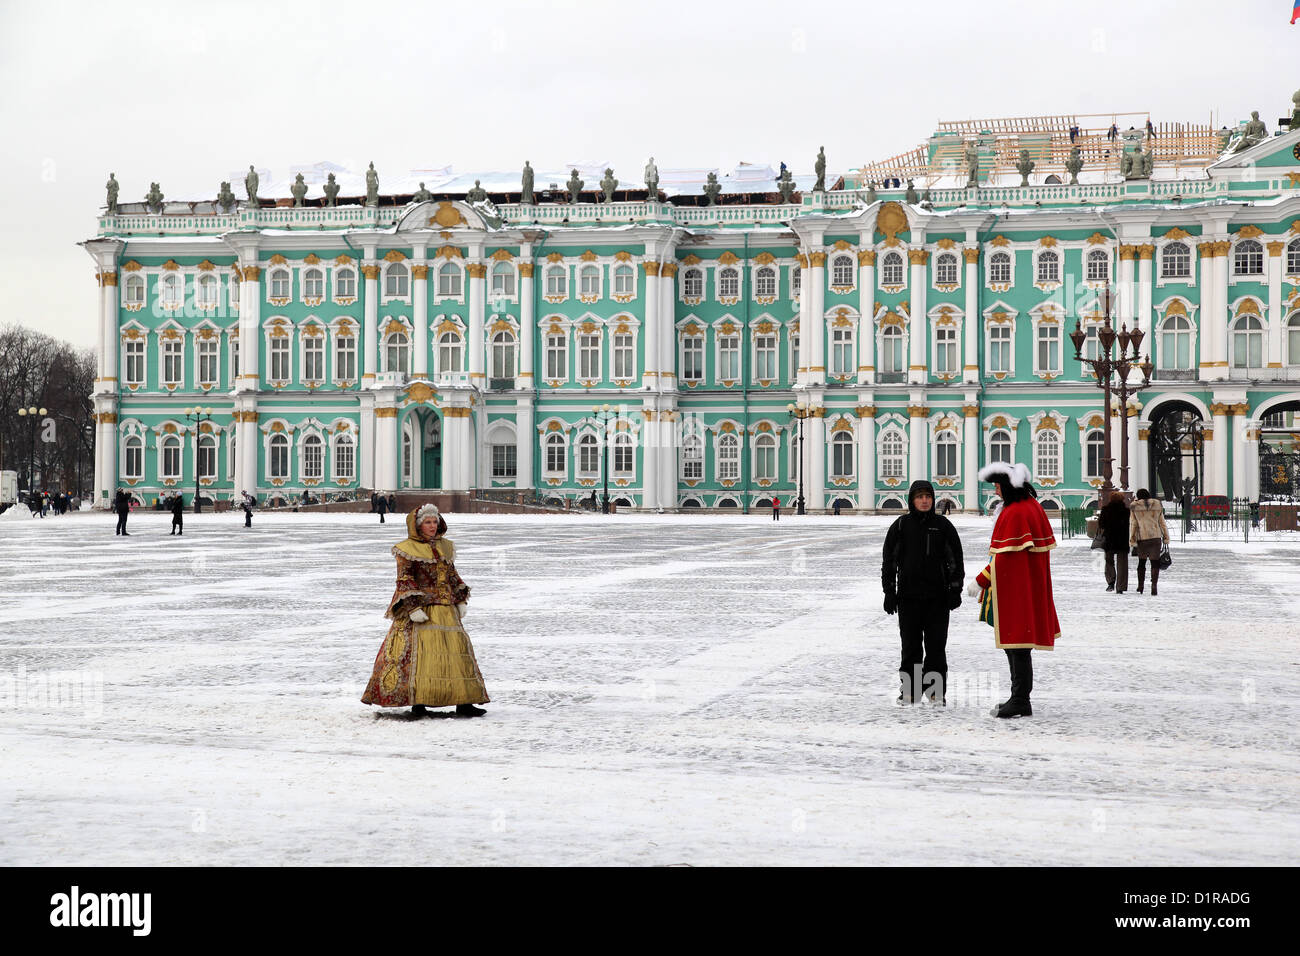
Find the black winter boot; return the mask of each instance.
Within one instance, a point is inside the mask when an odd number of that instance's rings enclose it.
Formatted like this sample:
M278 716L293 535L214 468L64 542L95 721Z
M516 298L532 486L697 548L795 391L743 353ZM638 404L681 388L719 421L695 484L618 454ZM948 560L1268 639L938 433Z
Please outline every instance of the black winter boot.
M412 706L410 713L410 717L417 718L427 716L428 712L425 705L421 705L417 704Z
M1000 718L1007 718L1027 716L1032 716L1032 709L1028 701L1021 702L1011 699L1001 704L991 712L993 716Z
M475 717L482 716L486 713L485 709L477 707L471 704L461 704L456 706L456 715L459 717Z

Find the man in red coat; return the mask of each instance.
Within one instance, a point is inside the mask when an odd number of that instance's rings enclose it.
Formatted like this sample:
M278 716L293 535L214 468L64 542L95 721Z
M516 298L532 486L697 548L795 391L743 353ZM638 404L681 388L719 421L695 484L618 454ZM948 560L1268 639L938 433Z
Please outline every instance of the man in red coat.
M1033 715L1029 699L1033 684L1032 649L1052 650L1060 629L1052 593L1049 551L1057 546L1050 524L1030 482L1030 473L1023 464L995 462L980 470L978 480L993 482L1003 503L994 526L989 552L990 562L971 585L972 596L981 595L981 619L993 625L996 647L1006 650L1011 672L1011 697L991 712L1001 718Z

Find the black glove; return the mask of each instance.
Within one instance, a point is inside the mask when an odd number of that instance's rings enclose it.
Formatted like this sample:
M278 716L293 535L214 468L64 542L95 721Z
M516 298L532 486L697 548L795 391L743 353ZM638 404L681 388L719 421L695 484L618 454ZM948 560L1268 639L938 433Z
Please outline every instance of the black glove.
M1131 549L1131 556L1135 558L1138 557L1138 549L1135 547Z
M897 607L897 595L891 592L885 594L883 608L888 615L892 615L896 613Z
M959 585L958 587L949 589L948 596L948 610L954 610L960 606L962 602L961 589Z

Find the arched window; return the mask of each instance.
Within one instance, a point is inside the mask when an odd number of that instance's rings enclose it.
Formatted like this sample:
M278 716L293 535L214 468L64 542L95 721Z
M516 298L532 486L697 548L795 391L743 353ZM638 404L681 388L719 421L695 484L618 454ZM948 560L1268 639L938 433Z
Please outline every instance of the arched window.
M491 377L498 379L511 379L515 377L515 337L509 332L502 330L493 335L491 348L492 352Z
M1057 479L1061 478L1060 436L1055 431L1043 431L1038 434L1036 441L1036 476L1040 479Z
M755 478L759 480L775 480L777 476L777 442L775 436L769 433L759 434L755 442Z
M336 439L335 444L334 467L334 477L336 482L347 482L353 479L355 458L353 439L347 434L343 434Z
M1060 263L1059 256L1055 252L1048 250L1039 254L1037 262L1037 282L1042 283L1060 281Z
M128 306L143 306L145 295L145 286L144 279L137 275L132 275L127 278L125 285L125 301ZM237 286L232 286L232 288L237 288Z
M124 473L126 478L138 480L143 478L143 448L142 439L138 436L129 436L125 442Z
M1263 271L1263 247L1258 241L1251 239L1239 241L1235 248L1233 260L1234 266L1234 275L1241 276L1248 276L1261 275Z
M269 285L271 298L282 298L286 299L290 297L291 275L288 269L278 268L271 271Z
M287 479L289 474L289 441L286 435L276 434L271 437L269 444L269 477L273 479Z
M216 456L217 446L215 438L211 435L206 434L200 436L197 448L197 468L199 477L203 479L215 479L217 475Z
M1105 281L1109 276L1109 254L1103 250L1097 249L1089 252L1087 256L1087 281Z
M515 296L515 271L512 263L501 261L493 265L492 282L492 294L496 296Z
M387 337L385 351L387 364L385 371L390 372L400 372L405 373L409 371L408 356L409 339L404 332L394 332Z
M1189 278L1191 274L1191 256L1190 247L1182 242L1172 242L1164 246L1161 257L1161 272L1162 278Z
M957 478L959 474L958 469L958 445L955 432L950 431L941 431L935 436L934 451L934 474L940 478Z
M739 440L736 435L729 433L724 433L718 441L718 468L716 477L720 480L734 480L739 478Z
M448 330L441 333L438 339L438 371L443 373L463 371L462 362L462 340L460 335L456 332Z
M735 298L739 296L739 271L734 268L728 267L720 270L718 276L718 293L721 298Z
M904 282L904 268L902 255L892 251L884 255L881 266L881 284L887 286L902 286Z
M563 297L567 296L567 285L568 273L567 268L561 265L552 265L546 271L546 295L551 296Z
M614 294L622 296L630 296L635 294L636 285L635 278L635 271L630 265L618 265L614 270Z
M164 308L177 308L180 304L180 282L178 276L169 274L163 277L161 285L161 299Z
M1011 463L1013 451L1011 433L1003 429L998 429L991 432L989 442L989 463L998 462Z
M305 298L322 299L324 295L324 273L319 269L313 268L305 271L303 275L303 294Z
M1235 368L1246 368L1257 369L1263 367L1264 341L1264 330L1260 319L1253 315L1241 315L1233 323L1231 331L1233 360L1231 365Z
M852 257L845 255L835 256L832 262L832 285L839 287L851 287L854 283L854 262Z
M880 365L882 373L906 373L904 350L904 332L898 325L887 325L881 331Z
M303 444L303 462L301 478L318 480L323 477L323 441L318 435L311 434L305 438Z
M162 447L162 479L179 479L181 475L181 444L180 439L173 435L164 439Z
M791 269L790 280L791 296L795 298L799 297L801 292L802 272L800 267L796 266Z
M594 297L600 295L600 268L594 265L587 265L580 270L580 292L581 296Z
M958 266L957 257L950 253L943 253L937 257L935 265L935 282L940 285L958 285Z
M614 436L612 449L613 455L613 470L614 474L625 477L631 476L634 469L633 441L630 435L626 433L620 433Z
M462 270L457 264L447 262L438 268L438 297L459 297L462 293Z
M1287 365L1300 366L1300 312L1295 312L1289 318L1286 325L1286 333Z
M545 454L544 465L546 473L552 475L563 475L566 470L566 445L564 437L561 433L550 433L547 437L545 443Z
M1010 254L1003 252L998 252L989 257L989 279L990 283L1010 284L1012 272Z
M769 267L763 267L757 270L755 277L755 295L762 297L776 297L776 269Z
M697 435L691 434L684 439L682 447L682 478L688 480L701 479L703 475L703 446L701 438Z
M896 430L890 429L883 434L880 443L880 477L886 479L901 479L905 476L906 446L902 434Z
M341 298L356 298L356 272L350 268L340 268L335 275L336 297Z
M692 268L693 269L687 269L683 275L683 293L686 298L702 298L703 288L703 274L701 270Z
M1291 276L1300 275L1300 237L1289 243L1287 247L1286 264L1286 273Z
M201 308L215 308L218 300L218 284L216 278L211 275L201 275L198 281L198 303Z
M854 442L852 434L845 431L837 432L832 440L832 476L842 478L852 477L854 473Z
M1085 479L1104 478L1104 432L1100 429L1094 429L1087 432L1085 438L1086 461L1085 466Z
M600 472L600 448L596 436L589 434L585 434L578 440L578 473L582 476L594 476Z
M1158 357L1158 368L1163 369L1191 369L1191 359L1192 325L1185 315L1168 315L1159 327Z
M397 262L389 265L385 275L385 296L406 297L409 293L409 271L403 263Z

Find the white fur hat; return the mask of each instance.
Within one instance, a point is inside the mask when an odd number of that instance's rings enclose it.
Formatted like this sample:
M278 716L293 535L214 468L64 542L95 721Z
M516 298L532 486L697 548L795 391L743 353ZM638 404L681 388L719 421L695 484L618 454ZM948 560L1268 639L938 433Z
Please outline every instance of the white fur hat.
M994 462L987 465L978 472L978 481L985 482L1005 483L1015 487L1025 487L1031 481L1031 474L1028 468L1021 463Z
M428 517L440 518L440 512L436 505L432 503L426 503L419 508L416 513L416 523L417 527Z

